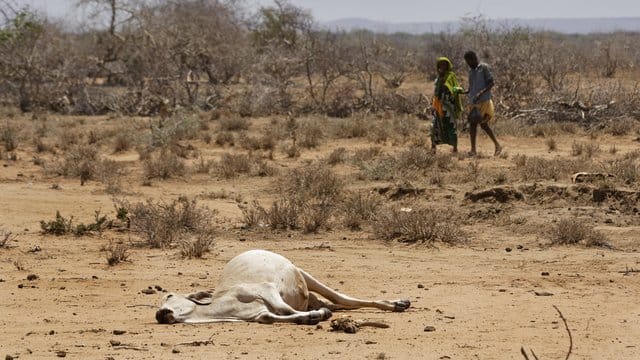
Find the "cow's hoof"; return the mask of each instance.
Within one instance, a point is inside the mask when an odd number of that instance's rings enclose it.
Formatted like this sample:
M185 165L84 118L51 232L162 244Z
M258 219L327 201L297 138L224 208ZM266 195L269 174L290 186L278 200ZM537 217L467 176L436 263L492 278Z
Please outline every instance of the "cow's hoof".
M398 300L394 302L394 310L392 311L398 312L402 312L406 310L410 307L411 304L409 300L405 299L401 300Z

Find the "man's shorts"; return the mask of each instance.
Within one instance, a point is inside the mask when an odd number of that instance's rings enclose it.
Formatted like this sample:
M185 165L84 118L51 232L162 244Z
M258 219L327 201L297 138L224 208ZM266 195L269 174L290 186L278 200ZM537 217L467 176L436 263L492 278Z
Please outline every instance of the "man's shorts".
M474 104L471 106L470 113L472 112L474 108L480 113L481 117L480 121L478 121L478 124L483 124L491 122L493 123L494 115L495 114L494 109L494 105L491 99L477 104Z

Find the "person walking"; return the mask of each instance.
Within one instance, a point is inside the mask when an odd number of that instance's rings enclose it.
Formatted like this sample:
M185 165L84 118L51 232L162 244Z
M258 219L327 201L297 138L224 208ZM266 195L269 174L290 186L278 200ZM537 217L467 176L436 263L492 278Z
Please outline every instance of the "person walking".
M431 132L431 147L432 151L436 151L436 146L440 144L447 144L453 147L453 153L457 152L457 133L456 124L462 112L462 102L459 95L462 90L459 86L451 61L445 57L439 57L436 62L437 74L435 85L432 107L434 117Z
M477 125L481 127L493 142L495 147L494 156L501 155L502 148L489 124L495 115L491 91L495 83L492 73L488 64L479 61L475 52L471 51L467 51L464 55L465 60L470 69L468 75L469 82L468 97L471 107L468 116L470 135L471 149L469 155L473 156L477 155L476 145L477 133Z

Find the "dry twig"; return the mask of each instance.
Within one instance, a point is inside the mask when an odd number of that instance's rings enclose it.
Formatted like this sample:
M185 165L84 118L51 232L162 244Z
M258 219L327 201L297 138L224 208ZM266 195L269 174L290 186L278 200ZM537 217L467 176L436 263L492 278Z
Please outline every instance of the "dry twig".
M572 352L573 343L572 336L571 332L568 326L567 321L563 314L562 313L556 305L552 305L557 311L565 326L565 328L569 336L569 349L567 354L565 360L568 360Z

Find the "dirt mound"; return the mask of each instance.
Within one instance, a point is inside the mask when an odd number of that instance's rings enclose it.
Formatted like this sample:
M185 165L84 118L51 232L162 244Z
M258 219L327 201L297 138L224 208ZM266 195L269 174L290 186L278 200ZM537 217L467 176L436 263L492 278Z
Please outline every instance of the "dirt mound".
M473 192L469 192L465 194L465 199L475 202L481 201L486 202L495 202L504 203L514 201L521 201L525 199L523 193L510 186L500 186L485 190Z

